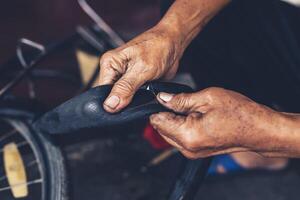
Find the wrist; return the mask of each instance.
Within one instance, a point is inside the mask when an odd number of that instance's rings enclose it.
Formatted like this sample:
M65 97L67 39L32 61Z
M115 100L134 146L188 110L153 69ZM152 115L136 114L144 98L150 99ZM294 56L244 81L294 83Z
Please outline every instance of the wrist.
M162 20L162 21L152 28L152 30L154 33L159 35L163 37L165 41L168 41L174 49L176 53L174 53L180 57L181 57L188 44L186 44L184 40L184 36L183 31L180 30L177 26L170 23L166 22Z
M168 30L170 34L174 35L177 40L184 49L185 49L211 19L223 8L231 1L229 0L176 0L169 9L157 25L158 26Z
M169 34L171 36L175 38L182 38L183 36L183 29L182 31L180 25L177 21L177 20L170 19L167 17L163 17L155 26L155 28L160 30L164 32Z
M279 132L281 141L283 141L282 146L281 146L286 152L285 151L286 156L293 157L300 157L300 115L298 114L284 113L280 113L281 122Z
M182 22L174 16L175 17L167 16L169 17L164 17L156 26L156 28L163 32L167 34L172 41L180 48L184 49L182 50L184 51L190 43L191 41L194 37L191 37L191 35L190 31L182 25Z
M300 157L300 115L294 114L285 113L277 112L273 111L273 115L269 121L271 125L265 130L269 132L266 134L270 137L267 143L270 148L268 150L266 154L267 156L276 157Z

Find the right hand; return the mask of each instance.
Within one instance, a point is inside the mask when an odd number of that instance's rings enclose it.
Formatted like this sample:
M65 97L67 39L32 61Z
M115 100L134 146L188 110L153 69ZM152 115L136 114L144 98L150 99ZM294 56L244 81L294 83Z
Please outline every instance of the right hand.
M174 33L167 29L163 28L154 27L130 41L124 45L116 49L109 51L102 56L100 60L100 70L99 85L114 84L111 92L104 103L104 109L109 112L117 112L129 104L136 90L146 82L149 81L161 78L169 79L175 76L178 67L179 61L183 53L184 49L180 44L180 39L177 38Z

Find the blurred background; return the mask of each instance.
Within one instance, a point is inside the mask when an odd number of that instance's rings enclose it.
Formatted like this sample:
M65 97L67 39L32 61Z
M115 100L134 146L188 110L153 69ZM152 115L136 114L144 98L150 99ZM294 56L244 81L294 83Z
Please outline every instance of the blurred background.
M135 200L162 199L167 193L171 183L178 172L176 166L180 157L176 156L171 157L157 166L148 170L143 167L162 151L152 147L142 136L146 122L120 130L111 130L107 132L122 132L128 136L121 137L117 139L104 139L91 138L85 142L77 142L73 144L64 138L61 139L68 159L72 188L72 200L80 200L84 199L91 200L102 199L113 200L122 199ZM10 0L2 2L0 9L0 22L1 26L0 39L0 63L6 63L15 55L17 42L19 38L25 37L43 44L49 44L70 36L74 33L78 25L89 25L93 23L89 17L84 13L75 0ZM229 199L276 199L280 200L287 199L299 199L300 176L294 165L291 169L275 172L264 173L256 172L239 175L216 177L209 177L199 192L197 199ZM156 24L160 18L160 0L91 0L91 4L98 13L124 40L128 40ZM76 84L63 85L56 81L49 82L41 80L38 84L39 99L47 109L51 108L73 96L78 88ZM59 56L66 58L56 62L45 63L46 68L53 65L57 68L74 74L80 81L80 70L74 54L64 53ZM20 96L28 95L23 86L16 89L16 94ZM300 5L300 0L289 0L296 5Z
M0 61L2 62L8 59L15 51L16 42L19 38L24 37L43 43L54 41L67 36L73 33L77 25L82 24L90 24L93 22L83 12L76 1L70 0L66 0L62 1L58 0L49 1L29 0L23 1L14 0L10 1L5 1L0 8L0 20L2 28L1 31L0 40L2 48ZM112 28L121 34L124 38L128 39L154 25L160 19L160 13L159 0L131 0L121 1L115 0L109 1L102 0L98 1L90 1L95 10L103 17Z

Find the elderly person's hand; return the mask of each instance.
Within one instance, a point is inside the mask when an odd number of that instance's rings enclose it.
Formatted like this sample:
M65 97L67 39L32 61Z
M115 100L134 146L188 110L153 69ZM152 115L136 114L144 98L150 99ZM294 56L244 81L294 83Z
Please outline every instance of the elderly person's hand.
M300 129L298 124L298 129L295 129L297 123L289 123L294 120L292 115L277 112L257 103L242 95L235 92L219 88L209 88L196 93L175 95L164 93L160 93L157 98L160 103L166 107L178 113L164 112L152 115L150 119L153 126L167 142L174 146L187 157L193 159L214 155L228 153L246 151L253 151L265 156L299 156L299 140L295 140L297 135L295 131ZM293 146L298 148L297 151L291 149Z
M100 71L99 85L114 84L112 91L104 103L104 108L110 112L116 112L125 107L131 100L136 90L147 81L149 81L160 78L172 78L175 74L177 70L179 61L184 50L174 32L170 31L173 30L161 27L155 27L135 38L123 46L105 53L102 57L100 61L101 66Z
M109 112L117 112L129 104L136 90L147 81L162 78L172 78L175 74L177 70L179 61L185 49L193 39L202 29L212 17L216 15L219 11L231 1L229 0L176 0L162 19L157 25L119 48L112 50L104 54L100 61L100 72L99 85L110 84L114 84L113 89L104 103L104 109Z

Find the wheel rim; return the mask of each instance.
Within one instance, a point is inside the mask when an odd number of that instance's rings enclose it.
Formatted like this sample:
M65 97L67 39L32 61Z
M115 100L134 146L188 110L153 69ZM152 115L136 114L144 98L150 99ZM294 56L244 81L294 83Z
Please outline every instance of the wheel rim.
M0 189L1 199L18 199L15 195L12 188L21 187L26 187L28 190L28 194L21 200L46 200L47 197L46 192L46 176L44 162L43 158L41 155L42 150L39 145L36 139L33 135L29 134L29 128L23 123L19 121L8 119L0 119L0 155L1 159L0 174ZM4 147L10 144L15 144L19 152L21 158L24 164L27 179L25 180L27 181L16 185L12 185L9 181L9 177L5 168L4 151Z

